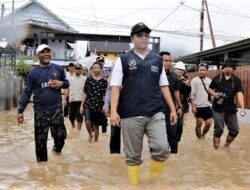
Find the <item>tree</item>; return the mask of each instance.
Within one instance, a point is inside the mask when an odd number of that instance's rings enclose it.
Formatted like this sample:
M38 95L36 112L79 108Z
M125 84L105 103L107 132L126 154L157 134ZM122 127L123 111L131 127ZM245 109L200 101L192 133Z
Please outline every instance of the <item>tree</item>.
M35 57L31 58L27 56L24 55L23 54L17 62L17 74L20 78L21 77L22 80L25 80L26 77L29 72L32 68L32 65L31 64L27 64L27 61L33 59L31 60L36 61L36 58Z

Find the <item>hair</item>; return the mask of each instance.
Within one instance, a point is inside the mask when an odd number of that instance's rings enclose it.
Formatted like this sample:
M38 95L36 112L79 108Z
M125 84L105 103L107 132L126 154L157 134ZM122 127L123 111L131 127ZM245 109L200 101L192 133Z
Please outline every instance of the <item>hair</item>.
M101 70L103 67L103 66L101 62L94 62L91 67L93 67L95 64L100 66Z
M158 54L161 56L167 55L171 56L171 54L170 53L166 51L163 51Z
M72 63L69 63L68 67L74 67L74 63L70 62Z

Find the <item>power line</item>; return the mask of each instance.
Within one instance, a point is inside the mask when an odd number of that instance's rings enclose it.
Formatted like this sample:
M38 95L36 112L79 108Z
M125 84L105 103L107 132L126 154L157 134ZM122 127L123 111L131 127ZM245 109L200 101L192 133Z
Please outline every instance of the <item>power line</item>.
M250 18L250 16L245 14L240 13L232 11L232 10L225 9L224 7L219 6L209 3L208 4L221 10L223 10L229 13L219 12L221 13L228 14L232 16L244 17L245 18ZM232 14L229 14L230 13Z
M193 17L187 22L182 26L177 29L177 30L181 30L180 29L185 27L189 24L195 19L198 18L196 17L200 15L200 13L199 13Z
M152 28L155 29L161 24L169 17L181 7L185 2L184 0L183 2L181 1L179 5L171 12L169 13L171 14L169 14L165 17L158 23Z

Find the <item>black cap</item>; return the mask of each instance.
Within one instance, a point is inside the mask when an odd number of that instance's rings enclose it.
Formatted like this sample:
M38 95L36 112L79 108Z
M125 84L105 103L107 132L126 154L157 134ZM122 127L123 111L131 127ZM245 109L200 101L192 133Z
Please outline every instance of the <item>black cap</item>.
M82 65L80 63L76 63L78 64L75 64L74 68L77 68L82 69Z
M74 63L69 63L68 67L69 66L70 67L74 67Z
M104 57L100 56L99 55L96 59L96 62L105 62L105 61Z
M141 32L143 32L150 33L151 31L151 29L146 25L142 22L138 23L132 27L131 32L131 36L135 34L137 34Z
M229 66L233 67L234 71L236 68L236 64L234 60L230 59L226 59L223 64L222 67L222 69L227 66Z

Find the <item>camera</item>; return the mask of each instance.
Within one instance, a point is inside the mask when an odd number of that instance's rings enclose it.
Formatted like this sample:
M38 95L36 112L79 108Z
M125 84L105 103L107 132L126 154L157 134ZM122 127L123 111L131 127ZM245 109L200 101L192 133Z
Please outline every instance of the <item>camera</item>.
M182 77L181 75L180 80L183 81L187 80L183 75Z
M223 105L225 100L227 97L227 95L225 93L221 92L219 94L219 98L217 102L218 105Z

